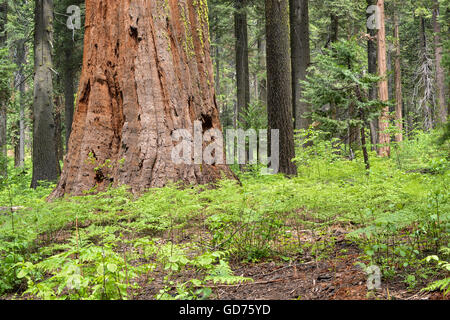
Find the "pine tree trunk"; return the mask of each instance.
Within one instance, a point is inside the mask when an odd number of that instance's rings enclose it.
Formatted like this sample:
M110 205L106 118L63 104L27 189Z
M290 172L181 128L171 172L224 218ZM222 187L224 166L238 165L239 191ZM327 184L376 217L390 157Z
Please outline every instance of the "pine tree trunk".
M266 68L266 44L265 39L263 35L259 35L257 42L258 55L258 59L260 70L265 70ZM264 76L259 78L258 83L258 98L259 100L263 105L265 108L267 105L267 85L266 76L265 78ZM259 19L258 24L264 25L264 21L261 21L264 19Z
M309 11L308 0L290 0L290 25L291 47L292 80L293 100L293 112L295 120L295 129L307 129L311 123L310 119L306 118L304 115L310 111L308 104L300 101L302 98L302 86L300 81L305 80L310 62L309 16Z
M49 181L53 182L58 179L59 165L54 142L55 136L55 125L53 115L53 102L52 96L53 92L52 75L52 58L51 54L52 38L53 12L53 0L35 0L35 12L34 67L35 71L34 86L33 117L33 173L31 187L35 188L39 185L39 181Z
M15 86L19 91L19 122L18 120L19 134L18 144L16 147L16 159L15 163L16 167L24 167L25 151L25 80L24 67L26 63L26 58L27 52L25 43L26 41L25 39L21 39L16 41L16 64L18 69L16 75L16 81Z
M367 47L368 57L368 73L376 75L377 71L377 50L375 42L376 33L376 29L369 29L369 27L367 31L370 37L368 41ZM377 151L378 136L377 132L378 126L378 120L376 119L371 121L370 122L370 134L371 138L372 150ZM377 100L377 89L374 84L369 90L369 100ZM377 0L367 0L367 6L376 5ZM368 13L367 19L370 15Z
M442 45L440 37L441 29L439 18L439 0L434 0L433 17L434 40L435 52L436 83L437 99L438 107L437 118L437 122L444 125L447 121L448 113L448 109L446 101L445 81L444 70L442 66Z
M337 15L333 14L331 16L331 23L330 30L331 28L330 38L330 42L333 43L337 42L338 38L339 28L339 18Z
M384 102L388 102L388 85L386 61L386 50L385 27L384 4L384 0L378 0L377 4L379 9L380 19L380 27L377 38L378 42L378 75L383 78L379 81L378 89L378 94L380 101ZM379 142L380 146L378 150L378 155L384 157L390 156L390 136L388 132L387 132L389 124L389 107L385 107L382 111L382 113L379 119Z
M330 33L329 40L326 46L326 47L330 48L332 44L338 41L339 27L339 17L334 14L331 15L330 26ZM335 102L333 101L331 104L331 116L333 120L337 120L338 116L338 112L337 107Z
M4 92L0 92L0 176L7 177L7 96ZM6 29L7 17L8 5L7 1L3 1L0 5L0 48L3 48L6 44L7 37L6 34Z
M246 5L246 0L236 0L235 7L235 24L236 56L236 68L237 90L237 111L236 118L241 124L243 120L241 113L246 110L250 102L250 92L249 69L248 35L247 26L247 15L245 11Z
M267 48L267 72L268 94L268 117L269 129L279 129L279 142L280 152L279 156L280 166L279 171L287 175L294 175L298 172L295 165L291 160L295 157L293 128L291 63L289 33L289 8L287 0L266 0L266 26Z
M402 113L403 103L402 91L401 68L401 52L400 48L399 25L399 21L397 11L394 14L394 32L395 54L394 81L395 81L395 102L396 100L395 109L395 116L397 131L398 131L395 137L395 141L399 142L403 141L403 117Z
M423 116L423 127L425 131L430 131L433 127L434 117L433 109L435 100L434 99L433 85L432 72L432 63L431 59L428 54L428 47L425 22L425 19L422 15L420 18L420 33L419 31L421 48L420 53L422 62L421 69L421 84L422 86L420 91L421 97L419 104L419 108L422 112Z
M180 128L193 132L194 121L200 121L202 133L212 128L221 130L214 90L214 74L210 51L208 23L208 9L205 1L185 0L131 1L109 1L87 0L83 65L69 148L60 182L50 198L59 197L65 194L79 195L95 186L99 192L109 186L128 185L134 193L140 193L151 187L162 187L173 181L188 184L206 184L222 178L235 178L228 166L221 164L176 164L172 158L173 147L179 143L173 140L172 133Z

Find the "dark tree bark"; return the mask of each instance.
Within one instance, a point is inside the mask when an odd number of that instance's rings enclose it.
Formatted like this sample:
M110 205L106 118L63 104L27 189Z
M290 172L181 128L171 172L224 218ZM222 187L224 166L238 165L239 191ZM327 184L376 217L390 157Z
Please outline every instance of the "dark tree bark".
M444 70L442 66L442 45L440 37L441 32L441 28L439 20L440 11L439 6L439 0L434 0L433 16L434 42L435 57L436 79L436 88L438 109L437 114L437 122L444 125L447 121L448 113L448 109L446 101L445 79Z
M330 34L330 42L332 43L337 42L338 38L339 28L339 18L337 15L333 14L331 15Z
M287 0L266 0L266 26L267 48L267 72L268 94L268 117L269 129L278 129L280 140L280 172L289 175L295 175L297 171L295 164L291 161L295 156L293 129L292 98L292 90L291 65L289 33L289 8Z
M53 0L35 0L35 24L34 47L34 68L35 72L34 85L33 118L33 173L31 187L35 188L39 185L39 181L57 181L58 177L59 167L54 140L55 138L55 125L53 115L53 103L52 95L53 91L52 76L52 57L51 53L52 39L53 9Z
M7 176L7 94L4 92L0 92L0 176ZM6 33L7 13L8 9L8 5L7 1L3 1L0 5L0 48L3 48L6 44L7 37Z
M309 26L309 11L308 0L290 0L290 26L291 48L292 80L293 102L293 112L295 120L294 129L307 129L311 123L310 119L305 117L305 113L309 113L310 109L307 103L299 101L302 99L302 86L300 81L306 79L307 69L310 64L310 49Z
M266 49L266 43L264 37L260 34L257 41L258 55L259 67L264 69L263 70L267 69L266 68L266 55L265 57ZM267 106L267 82L265 77L261 77L258 82L258 98L261 103L265 106Z
M25 45L26 41L25 39L21 39L16 42L16 59L17 70L15 78L15 86L19 91L19 103L20 105L18 126L19 130L19 136L18 143L15 147L15 167L24 167L25 151L25 82L25 78L24 67L26 63L27 50Z
M129 1L109 1L87 0L83 64L76 110L73 123L68 152L60 181L50 199L68 194L79 195L95 186L99 192L110 186L128 185L132 192L139 193L151 187L162 187L173 181L188 184L204 184L214 182L222 178L236 178L228 166L219 163L209 164L176 164L172 158L173 148L180 142L173 140L172 133L179 128L193 131L195 121L200 121L202 132L215 128L221 130L219 114L215 100L213 66L210 54L207 5L205 1L185 0L150 1L143 0Z
M237 91L237 109L236 120L242 123L243 119L240 113L246 110L250 102L250 91L249 68L248 36L247 23L247 14L245 10L246 6L246 0L236 0L235 7L236 11L234 16L235 20L236 59L236 69Z

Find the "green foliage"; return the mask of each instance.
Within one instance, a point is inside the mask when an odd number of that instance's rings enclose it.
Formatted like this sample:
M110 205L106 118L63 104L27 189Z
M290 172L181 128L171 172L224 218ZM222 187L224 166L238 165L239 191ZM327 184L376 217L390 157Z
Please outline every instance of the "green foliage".
M378 115L383 104L376 100L369 100L367 92L380 78L363 72L366 59L362 50L355 40L346 41L342 40L333 44L330 49L324 49L324 54L316 56L314 64L309 69L309 74L304 82L304 101L310 103L312 110L310 118L320 124L320 128L334 134L345 134L353 127L364 125Z
M11 93L11 80L13 72L16 66L10 61L9 54L9 49L6 47L2 47L0 50L0 101L8 101L10 97Z
M22 169L13 169L12 158L9 163L9 174L0 187L0 217L0 295L17 292L27 298L58 299L133 299L145 285L154 286L157 276L161 285L153 295L158 299L213 299L215 286L241 283L251 279L235 276L232 270L236 263L275 260L288 260L309 257L317 261L329 258L336 250L336 238L328 230L337 224L349 227L346 237L361 249L361 262L379 265L385 277L400 275L411 290L417 290L425 286L424 282L448 277L439 264L426 263L423 259L443 247L448 247L450 224L449 163L440 163L445 151L435 143L442 131L426 134L419 132L398 147L398 159L381 159L370 153L372 166L368 176L360 152L353 161L349 161L343 146L326 132L311 129L299 132L299 139L308 146L297 151L298 176L288 179L281 175L261 176L253 172L240 174L242 185L232 181L221 181L218 188L210 189L200 186L182 189L175 185L150 190L138 198L129 193L126 186L94 195L61 199L49 203L44 200L54 186L40 187L36 190L28 189L31 177L30 162ZM425 167L433 170L414 170ZM20 207L10 212L9 207Z
M450 262L447 260L450 256L450 247L444 247L439 251L443 254L441 255L446 258L446 260L442 260L436 255L429 256L425 258L425 261L429 263L429 262L434 261L437 263L438 267L446 272L450 272ZM443 279L435 281L427 286L426 288L422 289L422 291L435 291L439 290L444 292L444 295L447 295L450 291L450 277L448 277Z

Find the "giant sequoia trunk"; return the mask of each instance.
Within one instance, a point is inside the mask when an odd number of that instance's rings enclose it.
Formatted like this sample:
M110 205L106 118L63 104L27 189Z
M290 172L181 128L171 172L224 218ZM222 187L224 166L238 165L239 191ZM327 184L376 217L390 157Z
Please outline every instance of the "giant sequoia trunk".
M86 22L83 64L76 111L69 143L69 148L60 182L51 197L57 197L67 194L77 195L94 187L101 191L109 185L129 185L134 193L153 187L161 187L172 181L181 181L187 184L202 184L212 182L223 177L234 178L233 172L224 164L176 164L172 159L172 151L177 142L172 139L172 132L178 129L187 129L192 133L195 121L201 121L203 132L213 128L220 129L219 115L215 100L212 62L210 56L207 1L183 0L122 0L118 1L86 0Z

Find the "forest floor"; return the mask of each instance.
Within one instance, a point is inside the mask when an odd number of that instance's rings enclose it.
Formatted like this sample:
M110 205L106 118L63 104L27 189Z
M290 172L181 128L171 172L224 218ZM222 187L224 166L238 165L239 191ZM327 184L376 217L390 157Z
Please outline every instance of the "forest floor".
M441 292L421 292L419 288L411 289L403 280L402 275L398 275L392 279L384 280L379 288L375 290L367 290L368 274L357 265L364 254L356 244L346 240L341 224L331 229L335 232L330 236L338 238L331 256L321 261L317 261L310 257L311 261L302 264L304 257L285 262L281 259L268 261L243 263L238 260L230 264L235 274L253 279L253 282L243 283L232 285L219 285L213 286L213 299L224 300L450 300L450 296L446 296ZM161 272L150 285L145 285L146 278L142 279L142 288L134 293L134 300L153 300L160 290L165 289L164 272ZM189 281L194 274L188 272L179 276L178 281ZM305 232L305 238L310 237L310 232Z
M45 200L55 186L51 185L33 190L29 189L31 174L29 161L25 171L14 169L0 191L0 299L162 299L234 299L341 300L345 299L414 300L449 299L443 293L449 287L450 193L450 168L445 149L435 147L429 135L404 148L391 159L381 159L371 154L371 172L366 171L360 154L353 162L329 152L317 142L311 155L305 155L297 177L289 179L279 175L261 176L255 167L240 175L241 184L223 180L214 188L194 187L181 189L175 185L149 191L139 196L128 193L126 186L101 193L94 192L82 197L67 197L50 203ZM369 290L368 285L376 279L378 269L380 285L377 290Z

